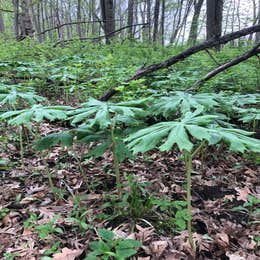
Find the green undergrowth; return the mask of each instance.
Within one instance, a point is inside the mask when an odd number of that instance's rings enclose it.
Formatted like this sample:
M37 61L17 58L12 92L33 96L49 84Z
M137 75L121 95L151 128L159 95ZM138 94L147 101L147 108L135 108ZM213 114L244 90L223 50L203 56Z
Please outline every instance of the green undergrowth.
M61 146L66 147L67 151L66 159L73 159L80 175L86 195L98 192L93 181L84 168L88 160L97 160L107 153L111 155L111 168L109 173L113 178L112 191L102 199L101 211L95 215L95 219L105 221L111 226L116 225L128 220L133 228L141 221L151 224L161 232L174 234L187 229L190 246L195 250L196 245L192 236L192 189L193 159L209 153L213 148L246 155L253 160L258 157L260 151L259 130L260 111L259 110L260 96L257 92L259 84L258 61L253 58L221 74L201 87L197 94L184 92L218 64L225 62L242 53L246 48L237 49L226 46L220 53L211 52L211 56L205 52L195 55L176 65L125 85L125 80L141 67L162 61L180 52L181 48L154 46L134 43L114 44L107 46L78 43L62 48L58 47L54 48L50 44L36 45L29 41L17 44L1 43L0 60L0 124L14 134L13 138L1 138L2 144L7 147L10 140L19 152L17 164L23 169L26 165L26 158L28 151L35 153L44 167L44 174L49 183L50 192L56 201L65 199L63 191L57 188L53 172L46 159L54 147ZM140 183L139 179L124 173L121 166L125 161L134 164L140 154L144 158L151 149L163 157L166 153L175 152L183 163L185 197L174 199L150 192L148 183ZM95 231L99 239L90 244L90 253L86 259L94 259L98 256L108 259L107 255L112 256L116 259L124 259L137 253L136 249L142 244L133 240L116 238L114 232L102 229L97 231L91 219L88 219L89 210L84 206L83 199L72 192L73 208L66 220L82 233L88 230ZM66 232L56 225L59 215L49 222L42 225L38 224L39 216L32 213L24 224L33 229L43 241L51 234L59 235ZM114 85L121 93L108 102L101 102L97 98ZM41 134L41 125L46 122L56 130ZM258 201L252 200L243 205L243 210L253 210ZM0 167L9 167L8 162L1 158ZM4 207L0 212L0 219L9 213ZM83 151L76 149L80 146L86 147Z
M168 94L172 91L183 90L193 86L195 82L205 76L209 71L246 51L246 47L237 48L225 46L219 54L211 50L211 56L206 52L201 52L188 58L184 61L166 69L156 72L145 78L125 84L124 80L130 77L141 67L160 62L182 51L186 47L174 47L150 46L143 44L127 42L123 44L116 43L109 46L76 42L64 47L53 47L51 43L37 44L30 41L25 41L21 43L0 42L0 72L1 76L0 84L8 85L16 83L34 87L38 92L48 94L53 98L60 97L60 93L65 94L64 98L68 102L73 95L82 101L90 96L97 98L111 87L115 87L123 93L116 98L126 100L156 94ZM203 92L215 92L224 91L246 93L253 93L259 89L260 78L259 73L259 64L257 58L252 58L247 61L227 70L206 83L199 90Z

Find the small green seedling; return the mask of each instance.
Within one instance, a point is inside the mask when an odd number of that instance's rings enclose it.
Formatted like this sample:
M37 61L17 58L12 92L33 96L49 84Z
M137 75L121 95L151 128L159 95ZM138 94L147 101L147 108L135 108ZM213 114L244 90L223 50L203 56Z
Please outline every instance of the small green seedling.
M61 234L63 233L63 230L60 228L55 226L55 222L59 219L59 215L56 215L52 220L45 224L37 226L35 228L36 233L38 234L41 239L44 239L50 234L58 233Z
M249 214L250 216L255 214L259 214L260 212L259 205L260 207L260 199L255 197L256 196L249 195L248 199L242 206L238 206L231 209L234 211L243 211Z
M138 241L130 239L126 239L124 240L120 238L115 238L115 234L112 231L104 229L100 229L97 231L100 238L100 240L98 241L94 241L90 243L90 249L93 251L84 259L87 260L94 260L98 259L105 260L113 259L118 260L124 260L136 254L137 252L137 248L141 247L141 243Z
M2 219L9 214L10 210L7 208L0 208L0 221Z

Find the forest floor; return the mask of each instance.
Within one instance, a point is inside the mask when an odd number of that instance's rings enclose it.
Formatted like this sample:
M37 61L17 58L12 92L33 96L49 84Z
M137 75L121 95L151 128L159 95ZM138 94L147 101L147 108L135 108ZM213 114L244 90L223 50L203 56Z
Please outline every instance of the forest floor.
M260 258L260 252L259 241L260 237L259 212L259 203L260 185L259 180L260 168L247 159L219 150L209 150L204 158L200 157L193 160L194 171L192 179L193 233L197 253L193 252L187 240L187 231L181 231L169 222L175 217L169 210L158 207L150 207L148 202L150 197L171 201L182 201L186 198L184 164L177 153L169 153L161 154L152 152L133 161L129 160L121 164L121 172L128 176L134 176L137 180L137 187L140 193L131 208L128 204L123 213L114 212L108 202L116 194L115 179L113 172L113 162L111 154L107 152L101 159L91 159L83 161L80 168L78 162L66 148L56 147L44 156L47 160L42 160L40 155L30 147L26 148L24 167L20 167L19 143L16 139L16 144L2 140L0 157L10 162L10 167L0 169L0 255L2 259L83 259L89 250L88 243L98 238L96 232L96 228L104 228L113 230L116 235L123 238L131 238L141 241L143 246L138 250L138 254L133 259L143 260L154 259L229 259L233 260L240 259L254 260ZM43 135L60 129L47 124L42 124L40 130ZM48 170L51 174L56 190L54 194L50 188L47 175ZM16 137L1 126L1 134L7 139ZM73 148L75 153L81 154L85 152L84 146L78 146ZM125 185L124 190L130 192L133 187L121 177ZM81 173L82 170L88 182L88 187ZM57 215L55 223L47 225ZM143 191L141 187L146 183L149 183Z

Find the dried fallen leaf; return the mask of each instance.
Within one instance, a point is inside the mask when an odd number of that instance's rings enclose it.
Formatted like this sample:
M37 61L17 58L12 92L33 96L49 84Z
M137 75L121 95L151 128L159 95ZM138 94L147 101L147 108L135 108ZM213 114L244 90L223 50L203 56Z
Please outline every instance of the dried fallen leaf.
M245 175L247 175L253 178L257 176L257 172L251 169L247 169L245 172Z
M179 251L172 249L173 250L169 250L172 252L168 254L163 258L166 260L177 260L184 259L188 256L187 255L180 251Z
M53 260L73 260L77 257L81 255L83 252L83 250L72 250L65 247L65 248L62 249L62 252L58 253L53 256Z
M195 259L196 254L189 242L187 239L186 242L185 242L181 245L181 249L185 252L189 254L192 258L193 259Z
M238 195L237 200L240 201L238 200L246 201L248 200L248 196L252 193L251 192L248 187L245 187L241 189L239 188L234 189L236 190Z
M235 198L235 195L225 195L224 197L224 201L228 201L232 202Z
M155 241L151 243L150 246L152 252L154 256L156 256L157 258L161 258L160 257L163 253L167 247L168 245L167 241Z
M26 205L31 204L34 200L35 202L36 198L30 197L27 197L23 198L20 202L21 205Z
M216 241L219 246L223 248L224 248L228 247L229 243L229 238L227 234L225 233L218 233L216 236Z
M242 248L250 250L254 250L256 248L257 244L254 240L253 237L249 238L244 238L246 237L239 239L238 241L241 247Z
M90 200L97 200L102 198L102 195L100 194L91 193L90 195L89 193L87 199Z
M8 143L7 146L8 149L12 151L17 151L17 148L12 144Z
M137 239L138 240L142 242L145 242L149 240L154 231L154 228L152 227L144 228L140 227L142 226L136 225L136 228L138 231L136 235Z
M229 260L246 260L246 258L242 256L241 256L237 253L238 254L233 254L228 252L227 251L226 256L229 257Z

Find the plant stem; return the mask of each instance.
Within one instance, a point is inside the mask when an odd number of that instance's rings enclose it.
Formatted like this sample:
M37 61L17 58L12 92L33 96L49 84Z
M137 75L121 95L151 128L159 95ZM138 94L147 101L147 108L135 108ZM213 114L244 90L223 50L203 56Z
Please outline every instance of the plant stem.
M79 159L75 153L71 152L70 154L71 154L73 158L77 161L79 169L80 174L84 181L89 192L92 192L92 189L90 188L89 181L86 175L82 166L81 159Z
M204 139L199 146L197 148L191 155L192 158L198 154L196 153L199 153L203 147L206 143L206 142Z
M120 173L119 162L118 157L116 153L116 146L115 129L115 121L117 120L114 120L114 122L111 127L111 131L112 149L113 157L114 169L116 177L116 185L118 192L119 199L123 198L122 197L122 193L120 177Z
M50 187L52 192L53 192L56 197L55 191L55 188L52 178L51 172L50 172L48 164L44 155L45 154L42 154L42 158L45 168L49 184Z
M21 125L19 128L19 133L20 149L20 153L22 168L24 168L24 153L23 138L23 129Z
M187 224L188 232L188 236L189 242L193 250L195 251L195 245L192 236L192 225L191 227L192 216L191 197L191 181L192 163L192 156L190 152L186 151L184 151L185 164L186 170L187 191L187 208L189 216L189 218Z

